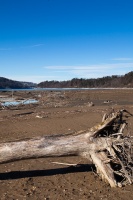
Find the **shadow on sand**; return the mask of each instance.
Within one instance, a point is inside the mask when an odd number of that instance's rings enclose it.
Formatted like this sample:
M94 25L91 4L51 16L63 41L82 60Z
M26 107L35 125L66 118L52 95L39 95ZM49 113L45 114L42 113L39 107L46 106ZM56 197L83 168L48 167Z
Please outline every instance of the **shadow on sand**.
M95 171L95 166L91 164L92 165L86 164L79 164L81 165L67 167L63 168L50 169L46 170L40 170L24 171L16 171L0 173L0 180L4 180L17 179L33 177L46 176L51 176L59 174L65 174L79 172L88 172Z

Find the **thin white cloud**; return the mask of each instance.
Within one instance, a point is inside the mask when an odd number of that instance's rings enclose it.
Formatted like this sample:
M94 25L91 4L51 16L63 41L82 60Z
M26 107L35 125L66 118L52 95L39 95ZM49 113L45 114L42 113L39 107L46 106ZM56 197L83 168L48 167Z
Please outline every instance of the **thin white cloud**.
M0 48L0 51L6 51L15 49L26 48L32 48L39 47L45 45L43 43L39 43L39 44L30 45L18 47L19 48Z
M118 61L129 61L133 60L133 58L114 58L111 60Z
M43 44L37 44L30 46L31 47L37 47L45 45Z
M29 45L20 47L23 48L30 48L39 47L45 45L42 43L38 43L40 44Z
M0 51L6 51L11 50L11 48L0 48Z
M43 67L47 70L49 70L54 74L58 74L62 75L62 81L64 76L70 77L67 80L75 77L80 78L98 78L106 76L119 75L123 75L128 72L133 70L133 62L131 63L125 62L127 63L123 63L105 64L106 63L102 64L93 65L83 66L49 66Z
M121 63L105 64L106 63L102 64L95 65L81 66L47 66L43 67L43 68L51 70L57 70L55 71L59 70L62 71L60 70L65 71L63 70L67 71L66 70L70 71L75 70L82 70L80 71L89 70L99 70L100 68L100 70L104 69L102 70L109 69L127 68L131 67L129 68L133 67L133 62L129 63Z
M77 78L98 78L106 76L119 75L123 75L131 71L133 71L133 62L131 63L130 63L126 63L105 64L82 66L47 66L43 67L44 69L44 74L46 75L8 75L10 76L4 75L6 76L2 75L2 76L13 80L24 81L38 83L48 80L48 81L53 80L63 81L64 80L69 80L76 77Z

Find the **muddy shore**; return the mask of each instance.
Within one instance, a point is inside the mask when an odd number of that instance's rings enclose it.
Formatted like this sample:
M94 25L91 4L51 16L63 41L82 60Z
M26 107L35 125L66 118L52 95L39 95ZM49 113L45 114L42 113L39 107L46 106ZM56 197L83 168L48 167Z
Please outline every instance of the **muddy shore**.
M108 112L112 109L117 110L122 109L126 109L132 113L133 113L133 89L121 90L122 89L114 90L102 90L68 91L22 91L24 92L17 91L12 94L11 92L0 92L0 96L4 98L13 98L17 100L34 99L38 100L38 103L34 104L28 104L26 105L22 104L18 106L0 107L0 141L3 142L12 141L45 135L73 133L76 131L85 130L100 122L104 113ZM132 199L133 193L133 185L128 186L121 188L116 188L112 189L109 185L104 182L94 173L92 165L86 160L79 157L62 157L60 158L55 158L35 159L19 161L0 165L0 200L7 200L62 200L76 199L83 200L91 199L100 200L98 199L107 200L126 200ZM76 167L70 167L56 164L52 162L64 162L80 164ZM128 120L130 132L133 134L133 117Z

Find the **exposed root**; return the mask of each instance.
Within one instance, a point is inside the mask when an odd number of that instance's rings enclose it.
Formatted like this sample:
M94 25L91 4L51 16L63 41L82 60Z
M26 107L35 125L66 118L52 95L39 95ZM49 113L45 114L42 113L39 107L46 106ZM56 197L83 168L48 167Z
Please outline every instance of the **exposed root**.
M124 110L120 110L120 111L116 113L112 113L112 115L107 117L107 115L104 115L102 122L105 123L110 119L110 123L100 132L98 133L96 137L99 138L105 137L107 140L107 138L111 138L112 142L111 146L110 143L107 148L103 151L98 153L97 156L100 160L99 161L96 165L98 173L100 173L103 179L109 180L108 181L112 187L115 187L116 185L120 187L127 184L132 184L133 180L133 163L132 154L133 148L132 143L133 145L133 139L128 132L124 133L125 128L127 128L127 122L123 119L124 117L123 113L124 114L125 112L131 115L132 116L128 111ZM93 157L93 162L96 163L96 161Z

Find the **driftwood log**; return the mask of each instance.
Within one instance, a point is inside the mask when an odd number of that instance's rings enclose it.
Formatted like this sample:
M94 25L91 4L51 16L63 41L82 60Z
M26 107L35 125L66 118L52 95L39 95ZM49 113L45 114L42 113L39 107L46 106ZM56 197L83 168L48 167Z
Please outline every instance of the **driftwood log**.
M24 141L19 141L3 143L0 144L0 163L6 163L24 159L39 158L63 156L79 156L85 157L94 163L96 167L97 172L103 179L109 183L111 187L121 186L125 184L132 184L133 176L132 146L132 138L126 128L128 124L124 118L124 113L128 114L127 118L130 113L125 110L121 110L116 112L113 111L109 114L104 115L101 123L95 126L88 130L82 131L72 134L47 136L29 139Z

